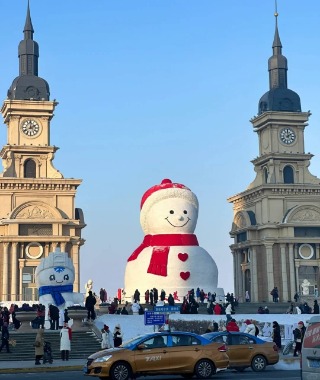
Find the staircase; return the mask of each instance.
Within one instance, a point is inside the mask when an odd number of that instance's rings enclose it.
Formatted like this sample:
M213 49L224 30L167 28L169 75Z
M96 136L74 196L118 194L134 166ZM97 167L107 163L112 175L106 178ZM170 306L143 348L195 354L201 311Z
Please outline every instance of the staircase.
M256 314L258 313L258 309L260 306L264 308L267 306L270 314L285 314L287 310L290 305L290 302L282 302L284 303L278 302L277 303L269 302L258 303L252 302L247 302L243 303L239 303L237 307L235 308L236 312L236 314Z
M33 345L36 337L36 329L35 332L25 333L27 332L22 333L17 331L10 331L10 340L16 340L16 346L9 345L11 353L6 353L5 349L2 350L0 354L0 362L2 361L35 360L35 349ZM100 341L92 331L72 331L72 338L70 355L70 359L85 359L94 352L101 350ZM53 356L53 360L61 358L60 349L60 331L45 330L44 336L44 340L50 342Z

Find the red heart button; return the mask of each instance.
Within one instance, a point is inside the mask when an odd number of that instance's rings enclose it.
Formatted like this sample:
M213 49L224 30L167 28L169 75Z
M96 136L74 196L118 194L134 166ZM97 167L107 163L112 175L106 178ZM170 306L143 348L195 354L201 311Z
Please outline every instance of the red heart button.
M190 272L180 272L180 276L183 280L187 280L190 276Z
M186 253L179 253L178 256L179 259L184 262L188 259L188 254Z

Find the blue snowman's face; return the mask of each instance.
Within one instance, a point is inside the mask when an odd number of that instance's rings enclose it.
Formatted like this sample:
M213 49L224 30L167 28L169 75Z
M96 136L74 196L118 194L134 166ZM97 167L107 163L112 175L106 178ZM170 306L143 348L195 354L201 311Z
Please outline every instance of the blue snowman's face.
M168 198L170 199L165 199L153 205L149 211L144 228L145 234L163 234L192 233L194 232L196 226L198 214L197 208L190 202L181 198Z
M59 286L73 284L74 282L74 272L68 268L61 266L55 266L57 267L52 267L41 271L38 277L38 282L40 286Z

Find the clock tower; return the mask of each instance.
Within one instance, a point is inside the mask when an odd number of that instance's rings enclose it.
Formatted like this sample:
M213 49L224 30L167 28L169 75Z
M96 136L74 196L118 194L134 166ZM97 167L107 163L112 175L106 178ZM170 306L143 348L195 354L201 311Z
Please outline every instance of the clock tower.
M50 136L51 123L57 102L50 100L50 92L48 83L38 75L39 46L33 39L34 32L28 3L26 20L23 32L24 36L18 47L19 65L19 74L13 81L8 91L7 98L2 105L1 112L7 127L7 141L0 153L3 169L0 176L0 298L4 301L32 301L38 299L34 275L40 260L58 247L70 256L75 267L75 277L74 290L79 292L80 270L79 256L80 248L84 241L81 237L81 231L85 226L82 210L75 207L76 190L82 181L78 179L65 179L60 171L53 166L54 155L58 148L51 145Z
M280 301L286 302L293 299L295 293L299 292L306 296L317 293L319 288L320 244L320 179L310 173L308 168L313 155L305 152L304 133L311 112L302 112L299 95L287 87L287 59L282 54L282 46L279 35L276 15L276 22L274 39L272 48L273 53L268 62L269 78L269 90L261 97L258 107L258 115L251 120L254 130L257 134L259 143L259 155L252 161L256 175L255 179L246 190L228 199L233 205L234 217L230 234L234 241L231 247L234 264L235 294L242 300L247 289L253 301L259 302L272 300L270 293L275 286L278 290ZM308 287L302 285L308 283Z

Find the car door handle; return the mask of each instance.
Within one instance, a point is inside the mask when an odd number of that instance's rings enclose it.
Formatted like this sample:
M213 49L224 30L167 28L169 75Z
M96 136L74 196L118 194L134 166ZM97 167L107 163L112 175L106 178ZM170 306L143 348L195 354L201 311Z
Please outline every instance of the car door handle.
M163 350L163 353L167 353L167 350Z
M250 346L247 348L252 349L255 347Z
M195 348L195 351L198 352L199 350L199 348Z

